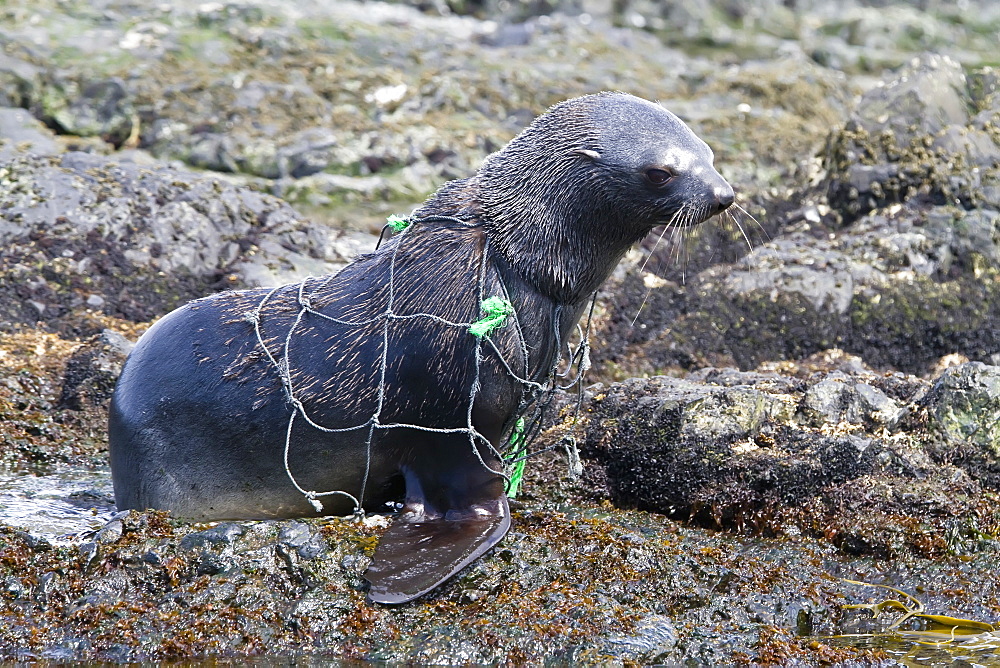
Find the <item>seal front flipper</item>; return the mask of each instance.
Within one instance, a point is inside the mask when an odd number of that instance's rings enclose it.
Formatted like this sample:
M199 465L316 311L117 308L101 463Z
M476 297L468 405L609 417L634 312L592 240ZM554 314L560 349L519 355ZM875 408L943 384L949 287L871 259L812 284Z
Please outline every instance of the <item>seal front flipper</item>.
M460 512L453 511L432 516L420 511L419 503L402 512L381 538L365 577L371 586L368 596L372 602L398 604L412 600L428 592L455 574L500 541L510 528L511 521L507 497L501 493L498 497Z

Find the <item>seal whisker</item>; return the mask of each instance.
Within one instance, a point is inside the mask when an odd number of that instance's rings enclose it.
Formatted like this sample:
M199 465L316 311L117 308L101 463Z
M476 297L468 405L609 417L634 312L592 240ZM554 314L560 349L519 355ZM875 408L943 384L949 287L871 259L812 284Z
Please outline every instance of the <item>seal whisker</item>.
M646 303L652 291L652 287L647 285L645 293L641 302L635 314L630 323L630 328L634 327L640 314Z
M732 207L726 212L736 223L742 227L737 219L740 216L744 216L750 220L760 232L761 244L770 241L770 237L765 227L744 207L735 201Z
M641 265L638 269L638 273L641 278L649 261L654 255L667 230L670 230L671 235L668 243L670 248L676 243L678 232L683 236L683 229L686 225L684 217L686 205L675 211L668 221L661 226L661 231L656 240L652 248L646 254ZM630 328L634 326L652 291L652 286L646 286L646 291L642 301L630 323Z
M680 211L685 217L681 224L675 227L673 231L671 243L674 249L674 263L681 268L681 283L684 284L686 279L687 255L686 256L688 232L687 217L689 214L689 208L685 208Z
M667 245L669 253L668 257L672 257L673 262L682 268L682 284L684 280L684 271L687 261L686 256L687 240L692 224L701 219L687 202L683 204L663 227L656 241L657 246L669 229L669 235ZM644 296L630 323L630 328L634 327L654 288L651 284L647 284ZM655 247L648 253L639 271L640 276L656 249Z
M661 231L653 245L652 249L647 253L641 265L638 270L640 274L644 271L649 260L657 250L667 230L673 221L673 219L661 227ZM676 219L676 213L674 217Z
M727 210L725 219L726 217L733 222L747 245L748 252L753 253L754 248L746 232L739 219L732 213Z
M744 207L737 202L734 201L732 207L736 209L737 211L751 220L758 228L764 236L770 240L767 232L763 225Z

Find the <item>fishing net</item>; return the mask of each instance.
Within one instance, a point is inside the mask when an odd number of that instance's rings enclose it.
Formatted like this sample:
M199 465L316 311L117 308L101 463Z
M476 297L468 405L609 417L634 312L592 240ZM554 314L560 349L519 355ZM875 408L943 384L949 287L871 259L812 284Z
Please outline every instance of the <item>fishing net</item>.
M567 453L571 475L578 475L581 469L575 436L565 436L550 447L530 450L542 429L557 392L577 389L575 424L582 400L583 379L590 364L589 334L596 293L592 296L584 326L576 325L576 341L562 341L559 324L562 306L556 304L552 320L557 352L541 382L519 376L493 337L501 327L515 327L523 361L529 358L519 319L533 314L518 314L500 280L500 294L487 295L486 277L490 259L488 236L479 261L477 293L482 317L472 321L456 321L431 312L398 314L394 309L397 291L397 262L416 226L446 223L471 228L479 225L448 216L402 217L392 216L384 228L377 249L388 231L397 235L389 262L387 306L380 313L359 319L329 314L329 305L322 311L315 307L316 297L338 275L307 279L295 285L273 288L245 317L253 325L258 346L280 381L287 401L292 405L285 436L283 462L288 479L319 513L323 511L322 497L343 496L353 504L355 514L364 514L363 501L372 464L372 448L377 432L402 428L442 434L465 434L472 452L485 469L506 479L508 496L516 496L527 458L561 446ZM387 370L393 353L390 333L393 327L413 327L420 319L453 329L473 339L474 375L464 412L464 426L446 427L395 421L387 416ZM290 352L307 316L326 321L330 327L377 328L381 337L376 373L377 387L373 410L367 419L346 427L323 425L308 411L302 388L296 385ZM302 487L294 474L290 460L294 447L294 428L299 420L312 429L331 434L354 432L364 433L365 465L356 493L342 489L321 491ZM480 390L480 372L486 351L491 351L522 392L519 405L507 421L499 449L478 431L473 423L473 407ZM290 319L284 334L265 336L262 329L267 319L266 308L278 292L296 288L297 314ZM504 463L504 470L495 470L483 459L480 446Z

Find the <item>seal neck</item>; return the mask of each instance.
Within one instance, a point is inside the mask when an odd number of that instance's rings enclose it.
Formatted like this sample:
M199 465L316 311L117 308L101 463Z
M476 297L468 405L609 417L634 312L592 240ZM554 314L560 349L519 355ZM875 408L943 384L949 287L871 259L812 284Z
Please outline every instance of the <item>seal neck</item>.
M610 275L626 252L642 235L612 238L605 234L597 233L602 226L599 222L609 221L607 226L613 226L614 222L599 215L587 214L551 216L545 211L522 217L519 226L494 227L490 230L496 252L503 257L514 270L543 295L560 304L575 305L585 302Z
M577 305L586 301L610 275L628 249L649 231L623 218L620 208L601 200L596 189L590 183L593 173L579 170L579 161L568 160L562 165L550 165L546 171L548 188L536 192L535 184L521 180L498 185L489 181L488 174L481 177L479 199L482 203L483 216L493 247L517 273L542 294L560 304Z
M644 237L648 230L628 221L612 207L602 203L589 192L587 174L575 174L578 163L568 154L564 165L549 165L545 172L552 178L544 189L524 179L491 178L489 163L476 176L447 183L415 212L415 216L446 215L465 220L482 222L490 238L493 251L515 273L540 294L556 303L574 306L586 302L608 277L631 246Z

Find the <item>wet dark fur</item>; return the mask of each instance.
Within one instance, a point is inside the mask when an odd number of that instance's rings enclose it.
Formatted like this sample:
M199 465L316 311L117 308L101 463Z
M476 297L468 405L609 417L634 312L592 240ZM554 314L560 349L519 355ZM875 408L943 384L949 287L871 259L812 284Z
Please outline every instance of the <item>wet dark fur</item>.
M290 408L277 370L257 342L253 324L247 317L271 290L229 292L199 300L167 317L139 344L128 365L142 364L150 341L172 341L172 356L157 351L144 376L156 376L156 393L129 387L133 373L124 373L112 411L112 459L118 507L162 507L195 519L316 515L301 494L292 489L281 460ZM403 423L442 428L464 428L476 373L475 340L466 329L413 315L430 314L455 322L473 322L481 317L479 288L486 234L484 228L436 222L418 225L374 254L363 256L336 275L306 282L311 308L342 320L367 321L388 311L390 266L395 255L393 313L400 318L389 321L385 383L380 383L384 319L361 325L343 325L306 313L290 339L289 356L292 387L312 420L325 427L337 429L365 424L376 413L380 386L384 387L381 424ZM322 492L339 488L360 497L367 428L333 436L297 421L290 456L291 471L305 488ZM428 445L427 434L401 429L375 431L373 465L363 502L370 510L399 497L398 474L433 458L438 441L449 439L464 458L470 449L467 435L435 436ZM508 295L519 311L534 314L523 329L531 344L526 349L514 321L491 336L512 370L521 377L542 381L555 354L552 319L556 310L523 291ZM522 386L511 378L493 348L484 344L475 411L477 430L497 446L505 423L522 398ZM269 296L260 314L260 330L270 353L281 361L286 339L300 309L298 284L282 287ZM121 405L145 400L146 409L166 395L177 420L150 433L122 424ZM519 285L518 278L503 283L496 264L488 261L482 282L484 295L507 295L505 285ZM350 504L341 498L323 499L328 512L350 512ZM235 479L255 481L242 498L232 498ZM216 448L220 434L238 434L239 447ZM186 449L188 457L173 459L171 475L162 473L163 463ZM276 504L268 491L279 487L287 498ZM483 447L484 457L498 470L502 465ZM565 310L563 329L579 315ZM169 452L160 447L165 438L178 443ZM204 480L199 472L207 467L217 473ZM132 466L139 466L139 485L132 477Z
M470 224L424 221L333 276L309 280L306 291L315 310L345 320L370 320L387 312L393 275L392 312L397 316L427 313L461 323L479 319L481 298L498 295L511 299L518 315L491 336L514 373L541 382L589 298L629 248L659 223L695 224L724 209L732 200L732 190L713 168L711 150L670 113L653 104L619 93L577 98L552 108L497 154L490 156L475 176L444 185L412 217L452 216ZM125 366L112 403L109 432L115 495L119 508L156 507L197 519L306 516L317 513L289 481L282 458L291 408L275 367L262 351L247 316L268 293L267 289L219 294L192 303L165 317L140 340ZM432 586L500 539L508 525L502 479L482 465L465 434L430 433L405 428L375 429L368 467L367 428L329 435L297 419L288 465L305 490L342 489L359 496L367 469L363 503L368 510L398 497L405 482L406 510L384 539L371 570L384 588L401 590L376 599L398 603ZM464 428L476 373L476 339L465 330L418 317L391 321L380 424L409 423L438 428ZM362 425L378 410L384 318L362 326L342 325L307 314L292 335L289 351L291 384L312 420L330 429ZM497 449L525 395L525 386L510 377L494 349L485 344L472 417L476 429ZM276 290L261 313L261 331L271 355L280 360L288 332L300 310L298 284ZM441 553L391 570L409 558L405 543L419 536L440 542ZM352 505L339 496L323 498L325 513L348 513ZM479 455L491 469L503 467L488 444L478 443ZM669 170L676 176L663 185L651 181L649 169ZM448 533L447 523L464 517L474 528ZM406 572L424 569L425 582L408 583Z

